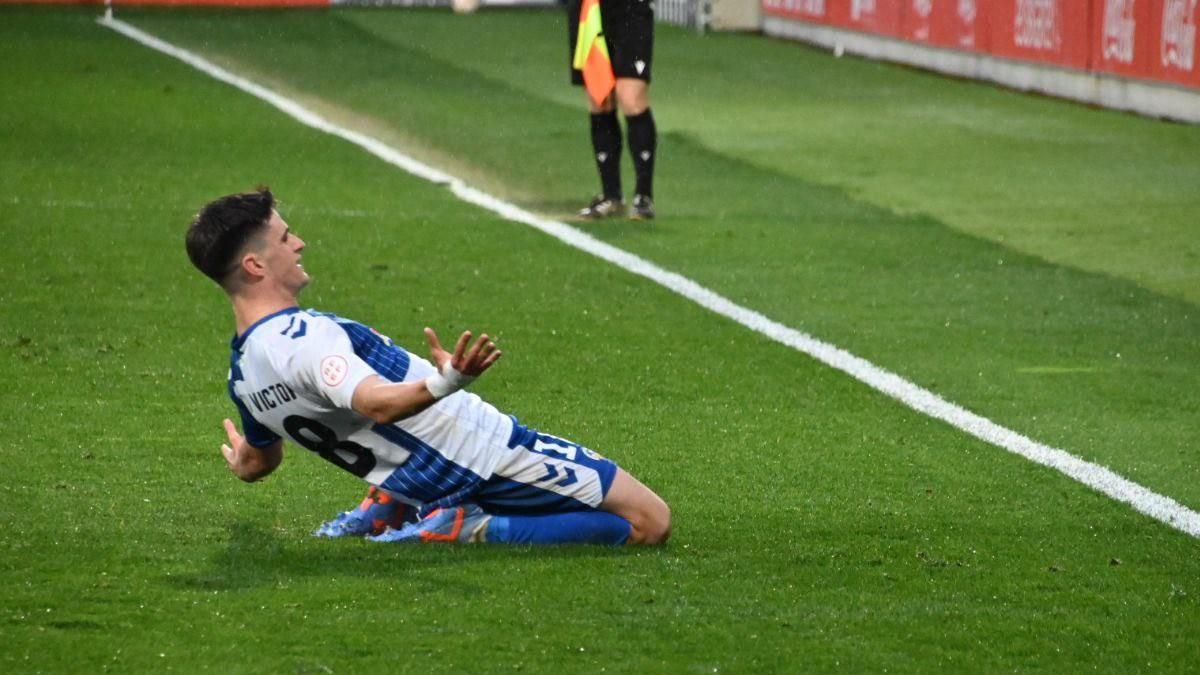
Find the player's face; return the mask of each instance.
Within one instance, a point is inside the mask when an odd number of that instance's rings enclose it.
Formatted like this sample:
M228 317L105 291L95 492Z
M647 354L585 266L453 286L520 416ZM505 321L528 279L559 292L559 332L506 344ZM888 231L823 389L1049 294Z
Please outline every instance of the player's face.
M268 276L295 295L309 283L310 278L300 262L302 252L305 247L305 242L293 232L279 214L273 211L267 227L262 255L262 261L266 269Z

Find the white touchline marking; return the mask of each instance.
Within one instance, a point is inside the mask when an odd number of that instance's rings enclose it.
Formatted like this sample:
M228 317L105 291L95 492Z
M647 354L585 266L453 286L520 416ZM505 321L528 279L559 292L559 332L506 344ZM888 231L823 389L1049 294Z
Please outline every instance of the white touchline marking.
M142 44L180 60L213 77L261 99L308 126L349 141L377 157L412 174L435 183L447 185L456 196L510 220L529 225L565 243L653 281L714 312L841 371L920 412L943 421L979 439L1053 469L1178 530L1200 539L1200 513L1127 479L1105 467L1035 441L972 412L836 346L779 323L751 309L745 308L677 273L671 272L624 250L601 241L562 222L544 218L465 184L462 180L420 162L375 139L333 123L284 96L226 70L189 51L167 43L118 19L101 18L96 21Z

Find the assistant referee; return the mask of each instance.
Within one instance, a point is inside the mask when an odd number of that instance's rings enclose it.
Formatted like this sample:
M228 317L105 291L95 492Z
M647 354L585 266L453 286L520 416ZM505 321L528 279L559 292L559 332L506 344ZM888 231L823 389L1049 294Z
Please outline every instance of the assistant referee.
M652 184L657 141L657 133L649 102L654 27L653 4L651 0L601 0L602 28L616 80L615 91L598 107L588 98L592 143L603 192L577 214L582 218L596 219L626 214L620 175L622 133L616 111L618 106L626 120L628 143L636 174L636 188L629 214L633 220L649 219L655 216ZM568 64L573 85L583 86L582 72L572 66L579 25L579 16L582 0L567 0L569 38Z

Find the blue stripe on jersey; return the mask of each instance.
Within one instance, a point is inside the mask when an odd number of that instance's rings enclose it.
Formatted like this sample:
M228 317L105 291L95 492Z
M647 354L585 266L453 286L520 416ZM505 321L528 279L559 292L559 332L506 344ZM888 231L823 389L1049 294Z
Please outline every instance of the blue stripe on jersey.
M501 514L519 514L552 513L580 510L594 510L586 504L572 497L560 494L498 476L494 476L485 482L471 500L489 512Z
M345 331L352 344L355 354L380 375L390 381L395 382L403 381L410 364L410 357L407 351L397 346L389 339L360 323L331 314L309 309L308 313L329 318Z
M228 394L238 409L242 424L242 429L248 443L257 448L267 447L281 438L254 418L235 392L234 382L244 379L239 364L241 353L235 350L231 353L230 374L228 384Z
M452 506L464 502L483 480L478 474L453 462L420 439L396 426L376 424L372 428L374 432L390 442L406 449L411 454L406 462L380 484L385 489L395 491L424 504L423 514L438 508ZM309 309L310 314L331 319L346 333L357 356L381 376L392 382L403 382L412 359L408 352L377 332L360 323L331 314Z
M247 442L253 447L262 448L271 445L282 438L256 420L235 393L231 382L229 386L229 394L238 409L242 424L242 429Z
M513 428L509 440L507 444L510 449L514 449L518 447L533 448L537 437L536 431L520 423L515 416L509 415L513 424Z
M510 480L504 485L497 484L492 486L492 480L489 480L487 491L488 495L493 498L517 496L519 494L527 494L534 487L528 484Z
M242 424L242 429L248 443L253 446L259 448L265 447L279 440L280 436L276 434L255 419L236 394L234 388L234 382L245 379L240 367L241 348L252 332L260 325L278 316L293 314L299 311L299 307L289 307L261 318L248 327L241 335L235 335L231 342L231 350L230 371L228 385L228 394L238 409Z
M411 454L408 460L394 471L379 487L394 491L425 504L425 512L436 508L455 505L464 500L482 481L482 477L472 471L453 462L415 436L395 426L376 424L371 428L374 432L393 444L403 447Z

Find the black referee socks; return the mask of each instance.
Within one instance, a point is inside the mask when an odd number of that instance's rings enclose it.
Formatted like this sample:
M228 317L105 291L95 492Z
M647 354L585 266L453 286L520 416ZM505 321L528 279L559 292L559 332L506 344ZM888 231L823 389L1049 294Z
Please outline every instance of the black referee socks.
M638 115L626 117L629 148L632 155L636 176L636 194L652 197L652 189L654 165L657 141L656 127L651 111L648 107L644 112Z
M591 133L596 163L602 183L604 197L618 200L622 199L620 168L620 157L622 146L622 135L616 112L612 112L591 114Z

